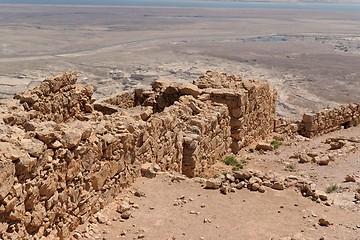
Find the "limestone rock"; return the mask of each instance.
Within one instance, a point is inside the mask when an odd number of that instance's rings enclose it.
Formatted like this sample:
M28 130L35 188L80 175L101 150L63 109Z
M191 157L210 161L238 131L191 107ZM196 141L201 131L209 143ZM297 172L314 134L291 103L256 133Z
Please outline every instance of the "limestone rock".
M242 169L235 171L234 172L234 178L239 180L242 181L250 179L252 176L250 172L246 170Z
M155 163L146 163L142 165L141 166L141 175L144 177L148 178L152 178L156 177L156 174L160 169L159 165Z
M325 166L329 164L330 163L330 159L327 157L323 157L319 158L316 160L317 164L321 166Z
M360 201L360 193L358 192L356 193L355 194L355 199L358 201Z
M355 175L347 175L345 178L345 182L356 182L356 178Z
M195 85L193 84L188 83L190 84L187 84L179 86L179 90L180 94L185 95L191 95L196 98L200 95L202 91Z
M221 179L217 179L211 178L207 180L206 179L205 188L208 189L219 189L222 183Z
M274 150L274 147L269 143L267 143L261 142L257 144L255 148L257 150L270 151Z
M327 195L324 191L316 190L315 193L316 197L317 195L321 201L326 201L328 200L328 196Z
M128 202L124 201L123 201L118 205L117 210L117 212L122 213L128 211L130 211L132 207L131 206Z
M326 226L326 227L331 225L333 224L329 221L323 218L320 218L319 221L318 220L320 226Z
M345 142L343 141L334 141L336 142L331 142L330 145L330 150L334 150L342 148L344 145L345 147Z
M302 153L298 155L299 163L306 163L311 162L311 157L308 155L304 153Z
M42 183L42 184L39 189L40 196L44 196L48 198L49 198L54 194L57 189L57 185L58 179L57 175L53 175L49 177Z
M72 129L66 129L63 133L62 135L61 142L65 148L70 148L68 149L74 148L78 146L82 138L82 132L78 130Z
M13 185L15 181L15 166L11 161L1 158L1 153L0 156L0 199L1 199L5 198L12 188Z
M279 182L274 182L271 186L272 189L279 190L284 190L286 188L284 184L285 183Z
M36 139L23 139L20 141L21 147L21 148L28 152L32 157L38 157L42 154L45 149L45 145L40 140Z
M131 212L130 211L126 211L121 213L121 218L124 219L129 219L131 216Z

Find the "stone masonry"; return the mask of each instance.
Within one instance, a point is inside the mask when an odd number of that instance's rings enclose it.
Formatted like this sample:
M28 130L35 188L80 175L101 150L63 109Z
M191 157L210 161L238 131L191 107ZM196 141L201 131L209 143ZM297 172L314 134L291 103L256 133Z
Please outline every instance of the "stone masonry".
M342 105L335 108L321 111L315 114L303 114L302 121L298 123L299 128L298 133L306 137L312 137L334 131L342 128L346 128L357 125L360 121L360 104L356 104L352 104Z
M163 170L180 172L190 177L198 176L208 167L231 152L231 148L235 151L250 142L265 136L271 129L275 109L274 92L269 89L267 84L255 81L244 81L239 77L209 72L193 84L179 84L155 81L150 89L138 89L132 94L121 94L106 100L97 102L92 98L92 87L76 85L76 74L71 73L47 79L37 88L17 94L14 100L8 100L0 106L0 239L47 239L53 237L62 239L67 238L76 227L102 208L120 191L140 175L141 166L146 163L156 163ZM223 86L228 79L231 84Z
M165 81L155 81L149 89L137 89L133 92L121 93L96 102L92 97L92 87L76 85L77 75L73 72L46 79L40 86L16 95L14 99L0 102L0 239L34 239L67 238L76 227L87 220L114 198L119 192L141 174L142 165L155 164L162 170L179 172L191 177L199 175L207 168L231 152L235 153L248 144L266 137L272 132L293 133L297 131L304 136L311 137L341 128L356 125L359 120L360 104L352 104L321 112L315 115L304 115L302 121L297 124L292 124L287 120L275 117L275 102L276 94L265 82L244 80L237 76L209 71L191 84L170 83Z

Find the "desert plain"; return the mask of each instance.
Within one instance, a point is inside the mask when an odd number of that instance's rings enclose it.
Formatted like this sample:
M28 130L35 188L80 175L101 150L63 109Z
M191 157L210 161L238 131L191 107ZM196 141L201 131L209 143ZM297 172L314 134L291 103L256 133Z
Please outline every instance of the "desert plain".
M60 6L25 5L1 5L0 20L0 98L8 98L20 91L36 85L48 75L71 70L79 71L82 75L82 82L96 86L96 97L102 97L120 90L129 90L160 78L178 81L192 81L207 70L213 70L241 74L244 78L266 80L279 92L278 113L293 118L304 112L332 107L339 103L356 102L359 93L360 37L360 16L357 11L343 11L272 9L239 9L140 7Z

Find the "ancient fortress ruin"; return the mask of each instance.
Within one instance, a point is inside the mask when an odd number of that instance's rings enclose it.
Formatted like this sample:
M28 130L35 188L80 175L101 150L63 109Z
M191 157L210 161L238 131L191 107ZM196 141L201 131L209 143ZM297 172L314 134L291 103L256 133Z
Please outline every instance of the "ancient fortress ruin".
M51 237L67 238L76 227L102 208L125 187L141 174L142 165L155 162L162 170L179 172L189 177L197 176L210 166L231 152L236 153L242 148L275 132L292 134L297 132L305 136L310 137L340 128L355 125L360 119L360 104L353 104L322 112L315 115L304 115L302 120L295 124L275 116L276 93L266 82L243 80L238 76L212 72L208 72L192 83L183 84L155 81L149 89L137 89L131 93L122 93L97 102L92 98L93 90L91 86L76 85L77 76L74 72L47 79L38 87L18 94L12 99L0 105L0 239L10 239L47 238Z

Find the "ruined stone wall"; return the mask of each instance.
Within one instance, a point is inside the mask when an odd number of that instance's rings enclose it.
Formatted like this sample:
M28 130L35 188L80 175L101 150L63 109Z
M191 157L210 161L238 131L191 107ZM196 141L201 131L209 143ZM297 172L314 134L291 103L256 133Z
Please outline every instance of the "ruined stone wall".
M296 123L294 123L287 119L280 117L276 117L274 121L274 132L282 134L290 134L290 135L298 132L298 124Z
M121 109L110 115L104 115L99 112L85 110L85 104L90 104L91 96L85 94L87 101L78 101L82 93L71 95L75 89L87 89L73 86L76 81L70 81L59 88L55 93L41 94L41 87L27 92L28 96L35 97L35 101L16 95L21 101L12 104L11 110L2 106L0 132L0 239L27 239L31 237L48 239L54 237L65 238L69 236L70 232L107 204L120 190L140 175L141 164L149 162L157 163L161 169L181 172L189 176L195 176L226 154L231 144L228 111L226 106L210 102L203 102L185 93L170 105L159 112L154 112L151 106L139 106L127 109ZM74 96L74 102L80 103L68 106L65 112L58 111L65 102L59 101L47 101L56 97L60 97L61 93L67 97ZM68 79L68 75L51 79L56 82ZM51 109L34 107L36 102L41 106L51 106ZM9 116L15 116L11 122Z
M226 105L230 114L231 120L230 119L231 135L233 140L231 147L234 153L238 152L243 147L255 141L265 137L274 130L276 92L270 89L268 83L259 81L249 80L244 80L240 77L235 75L227 75L223 73L208 72L194 83L199 87L204 90L204 93L208 95L210 100L217 103L221 103Z
M308 137L312 137L323 134L340 129L343 127L346 128L356 125L360 122L360 104L350 104L346 105L342 105L338 107L332 109L326 110L321 111L315 114L304 114L300 123L299 121L299 128L298 132L302 135Z
M73 72L74 73L67 73L44 80L42 84L35 88L15 95L14 99L18 99L26 111L21 111L16 113L12 113L5 117L4 120L7 124L15 125L22 125L27 121L35 118L43 121L47 121L51 120L60 123L66 121L71 118L76 118L82 120L84 112L92 112L93 110L91 103L95 100L91 99L93 92L93 86L88 86L76 85L77 77L77 73Z

